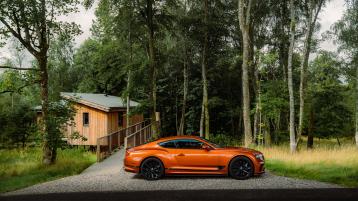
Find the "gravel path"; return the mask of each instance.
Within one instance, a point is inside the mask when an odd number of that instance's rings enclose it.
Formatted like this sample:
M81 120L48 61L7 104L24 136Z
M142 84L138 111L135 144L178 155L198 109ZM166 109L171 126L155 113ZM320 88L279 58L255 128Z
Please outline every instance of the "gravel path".
M139 176L134 174L125 172L122 168L123 164L124 151L122 149L102 162L94 164L80 174L36 185L30 187L7 193L7 195L24 194L60 193L63 192L87 192L110 191L132 191L179 190L214 189L283 189L298 188L302 189L319 188L340 188L340 186L321 182L297 179L278 176L266 172L264 175L246 180L235 180L228 177L200 177L176 176L166 177L160 180L154 181L146 181Z

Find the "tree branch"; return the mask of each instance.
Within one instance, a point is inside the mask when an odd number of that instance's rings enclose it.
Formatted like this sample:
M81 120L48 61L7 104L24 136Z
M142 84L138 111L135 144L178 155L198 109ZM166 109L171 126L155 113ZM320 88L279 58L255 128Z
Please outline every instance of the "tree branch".
M0 65L0 69L3 68L1 69L6 69L21 70L28 70L39 71L39 69L33 68L24 68L16 67L8 66L4 66Z
M21 33L17 33L4 19L0 17L0 22L2 22L9 31L10 32L11 32L14 37L18 38L18 39L29 51L29 52L35 56L36 56L38 52L26 41L24 40L20 34Z
M14 92L18 93L21 93L24 88L30 86L34 84L39 83L39 80L35 80L35 81L28 83L14 90L8 90L0 91L0 94L9 93L16 93Z

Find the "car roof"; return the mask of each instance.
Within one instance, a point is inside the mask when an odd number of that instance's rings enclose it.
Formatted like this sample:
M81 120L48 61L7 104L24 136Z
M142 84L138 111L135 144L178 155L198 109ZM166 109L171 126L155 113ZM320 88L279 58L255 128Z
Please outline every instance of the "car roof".
M161 138L157 140L157 142L161 142L170 140L181 139L195 139L202 140L202 138L198 136L192 136L186 135L188 136L183 135L185 136L173 136Z

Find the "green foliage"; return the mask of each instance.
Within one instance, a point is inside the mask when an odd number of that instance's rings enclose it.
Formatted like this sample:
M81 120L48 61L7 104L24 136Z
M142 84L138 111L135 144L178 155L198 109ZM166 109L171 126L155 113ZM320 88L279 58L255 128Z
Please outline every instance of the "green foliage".
M310 87L311 105L310 109L313 113L314 134L321 137L326 137L346 135L353 132L353 126L352 111L350 111L347 105L347 100L349 100L345 91L347 91L347 86L342 83L343 76L341 64L337 60L334 54L327 52L321 52L312 63L310 67Z
M79 83L76 82L81 74L81 72L74 68L74 49L72 39L62 35L61 35L54 39L49 50L48 64L49 82L49 96L50 100L55 101L60 100L60 92L71 92L75 90Z
M35 114L28 102L21 100L21 96L14 94L10 95L4 94L0 96L1 101L0 104L0 147L25 146L30 140L34 140L35 134L37 127L34 123L35 118Z
M63 136L63 130L69 125L70 125L74 124L74 120L73 118L76 112L75 108L73 107L72 103L64 100L60 100L62 101L55 102L51 102L49 106L48 125L49 125L48 132L42 134L43 138L47 139L50 146L54 148L62 147L64 145L62 140Z
M221 146L238 146L242 144L240 140L235 137L228 136L223 134L218 134L216 135L211 135L210 137L210 141Z
M42 40L42 35L38 33L39 29L39 25L45 26L48 32L48 36L53 37L57 35L62 35L68 37L81 33L78 24L56 20L58 16L66 15L70 13L78 11L79 0L64 0L60 1L56 0L38 1L22 1L2 0L0 3L0 22L3 24L0 27L0 39L5 38L10 36L10 28L17 31L21 31L14 36L21 39L20 41L33 55L36 50L40 49L39 45ZM42 5L43 1L45 5ZM21 36L17 35L21 33Z
M54 165L50 166L41 164L42 152L40 148L29 148L24 150L20 149L6 150L0 150L0 193L10 191L43 182L57 179L63 177L77 174L81 172L90 165L96 162L96 155L83 149L68 149L58 150L58 160Z

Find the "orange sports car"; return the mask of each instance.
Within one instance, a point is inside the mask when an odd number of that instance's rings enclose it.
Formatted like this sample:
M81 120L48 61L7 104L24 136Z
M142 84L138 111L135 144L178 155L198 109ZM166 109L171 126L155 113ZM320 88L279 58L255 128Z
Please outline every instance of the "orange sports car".
M194 136L177 136L164 138L142 145L128 149L126 151L124 162L124 169L128 172L138 173L148 180L155 180L160 178L165 175L180 174L203 175L229 175L236 179L246 179L254 175L259 175L265 172L264 163L264 157L262 153L252 149L236 147L221 147L202 138Z

